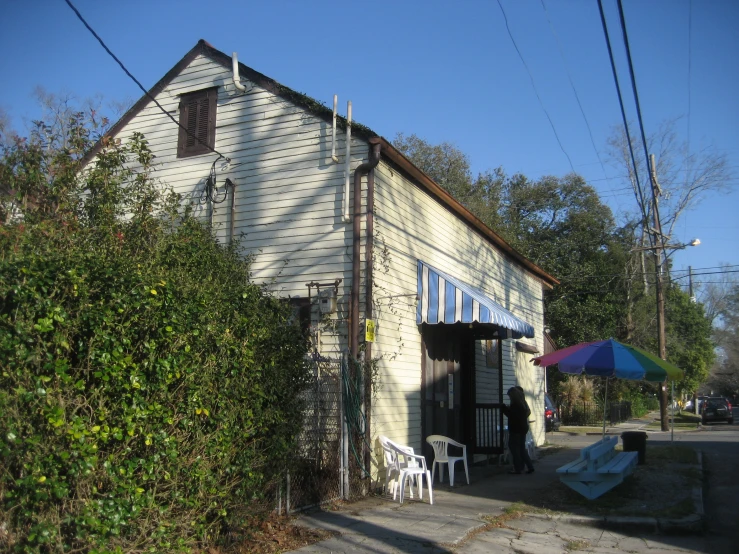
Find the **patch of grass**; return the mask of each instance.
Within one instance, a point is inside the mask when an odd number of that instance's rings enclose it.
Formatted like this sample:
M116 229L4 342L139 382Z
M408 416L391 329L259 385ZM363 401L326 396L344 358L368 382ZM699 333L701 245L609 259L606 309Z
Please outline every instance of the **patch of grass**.
M697 427L697 425L692 423L677 423L677 421L674 425L674 430L695 430ZM647 428L653 430L660 430L661 426L660 422L654 422L647 425Z
M596 433L602 433L603 427L585 426L560 426L560 432L579 434Z
M684 477L687 481L691 482L693 486L697 486L701 485L702 481L702 475L699 469L695 467L691 467L684 469L678 470L678 473Z
M564 548L568 551L573 551L582 550L589 547L590 543L584 540L575 540L565 543Z
M483 519L489 523L491 527L500 527L504 526L506 522L524 517L528 513L548 514L550 515L554 513L552 510L536 506L520 501L515 503L514 503L504 509L502 514L498 516L484 516Z
M668 446L647 446L646 455L647 462L658 462L660 463L669 462L685 464L697 464L697 454L692 448L683 446L673 445Z
M675 414L674 419L674 428L695 428L701 421L701 416L688 412L681 411ZM657 420L648 425L649 428L659 428L661 423ZM668 412L668 421L671 415Z
M670 507L664 509L661 513L662 517L678 518L687 516L693 513L694 507L692 499L684 499Z

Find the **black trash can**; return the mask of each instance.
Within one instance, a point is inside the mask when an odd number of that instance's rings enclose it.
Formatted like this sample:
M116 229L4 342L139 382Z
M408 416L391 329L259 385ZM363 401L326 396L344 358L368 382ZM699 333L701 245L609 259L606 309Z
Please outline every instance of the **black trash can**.
M645 464L646 452L646 447L647 433L639 431L630 431L621 433L623 445L623 451L634 451L638 453L638 464L641 465Z

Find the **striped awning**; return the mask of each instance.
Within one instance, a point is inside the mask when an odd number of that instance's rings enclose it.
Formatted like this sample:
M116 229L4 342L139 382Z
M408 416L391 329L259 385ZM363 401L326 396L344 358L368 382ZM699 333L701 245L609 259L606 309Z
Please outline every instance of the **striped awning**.
M486 296L484 292L449 275L419 260L418 265L418 290L417 323L437 324L472 323L491 324L510 331L510 338L535 337L533 326L522 320L493 300Z

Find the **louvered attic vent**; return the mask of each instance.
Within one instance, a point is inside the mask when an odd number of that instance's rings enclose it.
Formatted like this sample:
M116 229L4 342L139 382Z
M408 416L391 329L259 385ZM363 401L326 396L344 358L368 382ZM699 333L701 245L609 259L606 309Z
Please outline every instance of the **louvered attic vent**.
M180 127L179 133L177 158L187 157L211 152L215 145L215 132L217 91L217 87L181 95L180 100L180 123L187 131Z

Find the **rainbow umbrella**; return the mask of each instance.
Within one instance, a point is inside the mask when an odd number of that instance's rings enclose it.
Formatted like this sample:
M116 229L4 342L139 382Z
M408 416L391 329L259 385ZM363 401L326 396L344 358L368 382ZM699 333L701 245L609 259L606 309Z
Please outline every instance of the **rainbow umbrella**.
M545 366L558 364L560 372L571 374L580 374L584 373L591 376L614 377L635 380L644 379L650 381L676 380L683 378L683 371L672 364L652 354L638 348L611 339L585 343L580 343L533 359L534 365Z
M581 343L532 359L535 365L543 366L558 365L560 371L564 373L607 377L604 401L603 436L605 436L606 406L608 378L613 377L634 380L663 381L667 379L674 381L683 377L683 371L677 367L648 352L611 339L601 341Z

